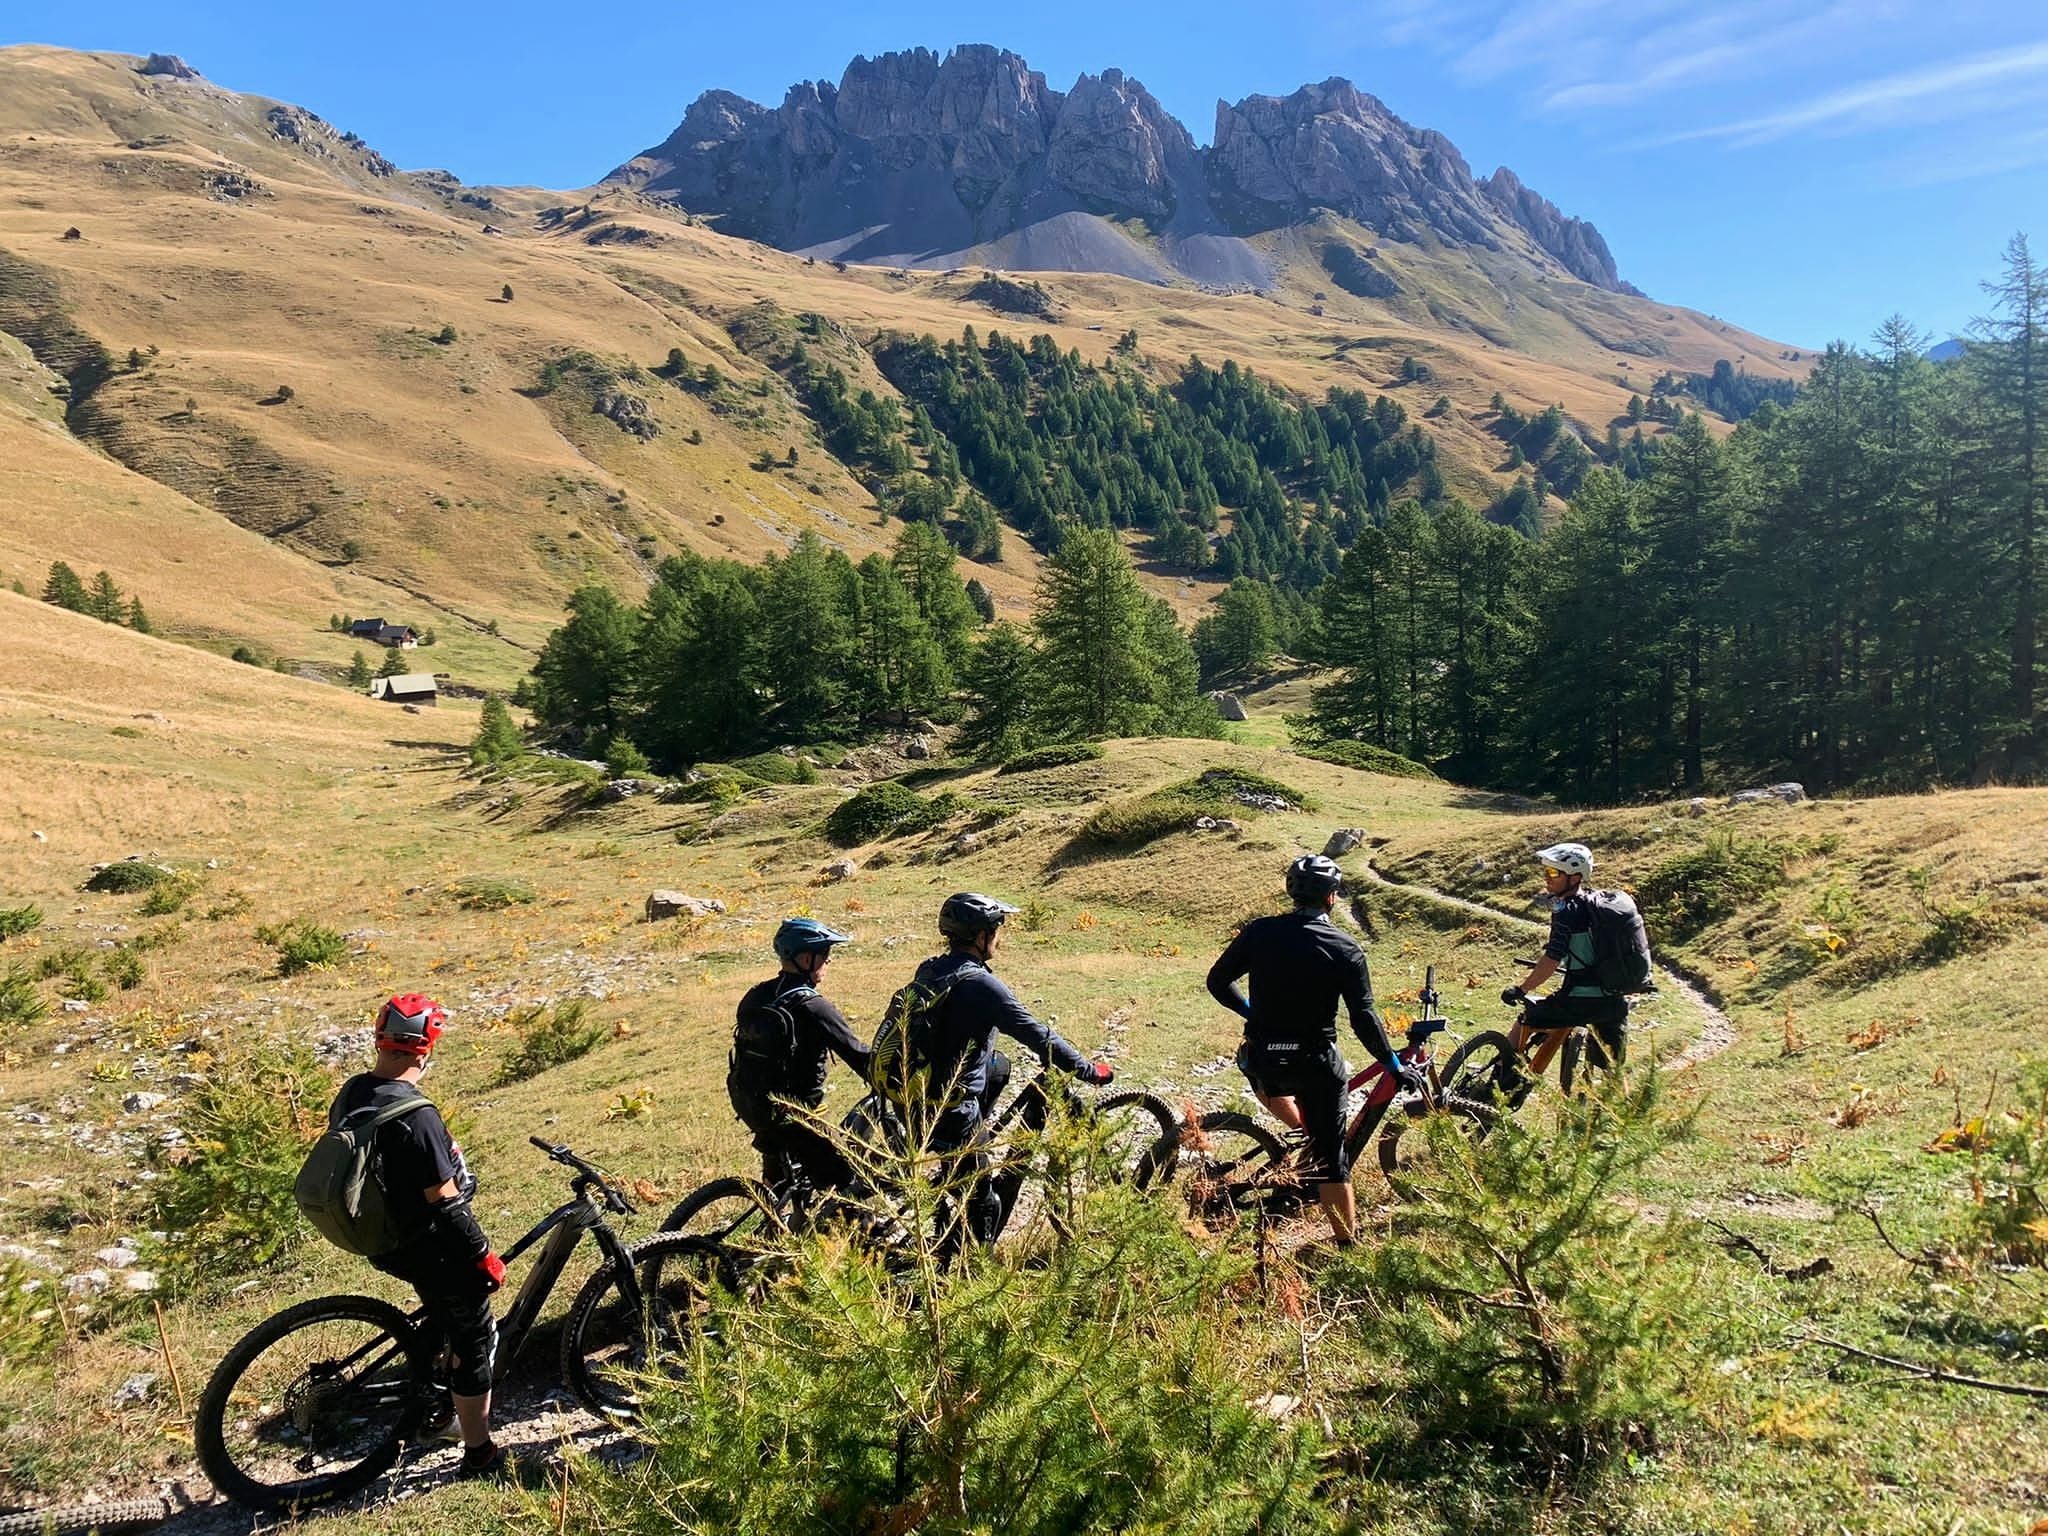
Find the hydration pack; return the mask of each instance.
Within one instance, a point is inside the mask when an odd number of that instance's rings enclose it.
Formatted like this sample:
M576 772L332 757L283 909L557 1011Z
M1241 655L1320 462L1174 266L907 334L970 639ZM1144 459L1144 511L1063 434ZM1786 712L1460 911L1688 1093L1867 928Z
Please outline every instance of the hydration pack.
M328 1128L310 1150L294 1183L294 1197L300 1211L322 1236L345 1252L375 1258L400 1248L408 1234L391 1211L376 1152L376 1135L383 1125L430 1105L427 1097L415 1090L407 1097L341 1114L338 1102L330 1111Z
M886 1098L899 1103L906 1097L914 1074L929 1068L931 1031L952 990L957 971L940 984L925 980L922 971L891 997L871 1045L870 1080L873 1087Z
M817 994L817 988L799 984L766 1001L742 1008L737 1015L730 1068L734 1080L762 1094L786 1092L794 1086L790 1080L798 1045L798 1026L794 1006Z
M1651 991L1651 953L1643 920L1633 899L1625 892L1614 890L1590 890L1583 893L1590 909L1594 959L1589 978L1605 992L1619 995Z

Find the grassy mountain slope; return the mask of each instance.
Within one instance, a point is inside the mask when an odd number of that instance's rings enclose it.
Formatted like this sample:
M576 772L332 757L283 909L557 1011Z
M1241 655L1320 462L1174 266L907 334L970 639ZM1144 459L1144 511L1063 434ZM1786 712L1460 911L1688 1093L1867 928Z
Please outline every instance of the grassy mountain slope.
M851 780L760 791L727 808L640 798L607 807L547 774L483 783L461 772L466 706L413 715L108 627L0 592L0 770L19 790L1 905L38 904L46 923L0 946L0 971L71 951L83 966L144 934L142 977L77 1014L54 1011L44 1022L0 1028L14 1112L0 1124L7 1163L34 1172L0 1192L0 1235L72 1274L109 1242L147 1227L139 1168L187 1102L174 1071L233 1072L259 1039L314 1041L359 1028L379 993L422 985L448 1001L456 1021L433 1079L485 1181L485 1224L509 1235L560 1193L525 1136L542 1131L675 1194L751 1158L720 1088L732 997L757 975L778 917L805 909L857 933L831 984L862 1032L931 941L931 912L949 890L982 887L1027 904L1001 964L1023 998L1086 1049L1110 1044L1122 1079L1209 1104L1235 1097L1235 1022L1208 1002L1200 978L1236 917L1273 905L1284 860L1347 824L1385 842L1364 852L1402 877L1520 907L1527 848L1574 829L1641 890L1673 856L1762 840L1784 854L1777 884L1659 943L1716 980L1737 1026L1734 1045L1670 1082L1699 1124L1634 1194L1740 1230L1787 1267L1825 1253L1834 1275L1759 1284L1762 1333L1812 1326L1994 1376L2027 1376L2026 1346L1960 1327L1972 1307L2002 1319L2028 1280L1913 1275L1848 1208L1873 1198L1906 1251L1952 1231L1969 1198L1969 1159L1919 1151L2039 1042L2039 911L2023 893L2048 830L2048 794L2016 791L1679 815L1674 807L1605 813L1592 824L1442 783L1358 774L1268 748L1181 741L1113 742L1104 760L1026 774L943 770L919 788L961 797L942 827L853 849L859 873L827 885L821 821ZM1777 1343L1728 1363L1707 1425L1644 1456L1600 1497L1638 1531L1708 1528L2004 1531L2048 1494L2048 1468L2025 1402L1841 1375L1831 1357ZM69 1305L74 1338L44 1365L5 1373L5 1482L24 1491L134 1486L187 1456L171 1398L110 1411L112 1389L157 1357L152 1327L101 1327ZM1494 997L1530 941L1412 895L1369 888L1374 979L1391 1012L1433 962L1463 1028L1500 1022ZM189 1391L238 1331L291 1298L386 1283L310 1243L235 1292L229 1282L167 1307L171 1347ZM1269 775L1315 802L1304 812L1236 811L1239 833L1180 831L1121 847L1080 835L1096 812L1220 766ZM515 1039L504 1010L582 996L610 1035L586 1057L511 1086L496 1080ZM188 871L197 890L179 914L146 917L136 897L78 893L90 864L139 851ZM333 965L284 978L260 926L311 918L347 936ZM1952 953L1923 949L1932 909L1995 894L2011 924ZM1666 995L1638 1014L1638 1054L1669 1059L1699 1038L1698 1012ZM1855 941L1792 979L1781 975L1824 891L1850 888L1861 918L1832 898L1827 921ZM643 923L639 902L655 886L722 898L730 911L696 925ZM441 1528L482 1531L513 1511L502 1492L435 1493ZM1830 972L1890 946L1907 958L1862 986ZM417 1518L398 1504L346 1514L336 1529L384 1530ZM1580 1529L1570 1500L1529 1511L1532 1529ZM513 1401L526 1404L553 1379L545 1347ZM1371 1231L1394 1218L1365 1172ZM1388 1518L1436 1528L1397 1499ZM93 1313L135 1318L118 1293ZM163 1104L123 1108L136 1091L168 1094ZM527 898L497 903L492 880Z
M1338 383L1395 392L1418 418L1442 392L1456 409L1434 422L1452 489L1482 503L1508 483L1502 447L1476 421L1496 389L1529 409L1559 400L1595 439L1653 373L1745 354L1753 371L1776 372L1779 348L1686 311L1535 276L1462 250L1386 244L1376 254L1403 290L1390 302L1357 299L1328 281L1317 253L1327 236L1371 248L1369 233L1336 226L1274 237L1288 279L1276 298L1212 294L1085 274L1048 276L1056 321L1002 315L966 298L976 276L833 269L718 235L650 201L615 192L586 203L530 190L466 189L437 173L405 174L312 114L194 81L137 75L133 58L18 46L0 54L0 326L77 381L68 421L75 434L151 479L294 552L330 564L354 549L359 573L408 595L396 616L474 641L459 668L470 681L507 682L580 580L643 580L660 554L681 548L758 559L809 527L861 557L892 538L867 487L824 452L798 401L741 343L757 307L824 314L841 329L856 381L888 393L857 353L878 331L1044 330L1098 360L1127 327L1165 377L1190 353L1238 360L1312 394ZM979 575L1011 614L1026 606L1037 562L1018 537ZM725 379L714 391L654 373L673 349ZM1214 587L1152 578L1185 612ZM1427 361L1437 378L1396 387L1402 358ZM62 541L38 537L25 559L66 558ZM750 463L796 449L798 465L757 472ZM542 368L566 363L562 387L541 393Z

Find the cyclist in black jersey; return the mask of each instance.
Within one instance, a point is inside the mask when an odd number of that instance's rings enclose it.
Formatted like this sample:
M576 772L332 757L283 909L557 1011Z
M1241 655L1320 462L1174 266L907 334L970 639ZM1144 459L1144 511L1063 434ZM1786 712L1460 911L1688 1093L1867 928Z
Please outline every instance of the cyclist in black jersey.
M1253 920L1238 933L1209 972L1206 984L1213 998L1245 1019L1245 1037L1236 1061L1262 1104L1283 1124L1305 1134L1311 1148L1319 1198L1340 1247L1354 1240L1355 1206L1343 1136L1347 1068L1338 1045L1336 1011L1341 999L1360 1042L1399 1079L1408 1078L1375 1009L1367 958L1357 942L1333 924L1330 914L1342 886L1342 870L1327 857L1311 855L1296 859L1286 871L1286 889L1295 904L1292 912ZM1249 973L1250 998L1235 984Z
M793 1104L814 1111L823 1102L830 1057L836 1054L864 1081L871 1065L868 1047L854 1034L841 1012L819 989L835 948L851 938L807 917L786 919L774 934L773 947L781 965L778 973L747 990L738 1005L727 1087L730 1101L762 1157L764 1182L779 1188L798 1167L819 1192L850 1189L857 1184L853 1168L832 1140L790 1109Z

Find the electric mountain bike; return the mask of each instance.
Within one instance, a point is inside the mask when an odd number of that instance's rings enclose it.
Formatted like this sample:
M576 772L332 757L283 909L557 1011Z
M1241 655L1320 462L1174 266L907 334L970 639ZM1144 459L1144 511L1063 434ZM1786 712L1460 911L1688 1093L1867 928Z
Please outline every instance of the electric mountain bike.
M353 1494L376 1480L447 1408L444 1353L422 1307L409 1313L373 1296L339 1295L307 1300L267 1319L236 1344L213 1372L199 1404L194 1428L199 1459L218 1492L252 1509L306 1509ZM678 1235L659 1235L629 1246L605 1219L636 1210L628 1194L606 1172L563 1147L533 1138L532 1145L573 1171L570 1196L502 1255L509 1266L539 1244L541 1249L500 1322L496 1374L502 1382L583 1237L593 1237L605 1259L571 1303L561 1340L562 1371L567 1384L594 1414L620 1421L635 1416L638 1379L685 1345L702 1300L725 1273L716 1247Z
M1348 1162L1355 1170L1377 1132L1376 1158L1394 1194L1404 1199L1418 1198L1420 1170L1429 1157L1428 1137L1408 1133L1430 1116L1450 1116L1463 1135L1476 1139L1490 1132L1498 1116L1493 1103L1454 1091L1451 1074L1438 1071L1428 1042L1449 1027L1440 1013L1432 965L1418 996L1423 1011L1407 1028L1405 1042L1397 1053L1403 1065L1421 1072L1424 1088L1410 1092L1377 1061L1349 1078L1346 1097L1364 1095L1343 1132ZM1309 1148L1300 1136L1283 1137L1246 1113L1213 1110L1191 1121L1171 1153L1188 1194L1192 1211L1210 1218L1257 1207L1269 1215L1288 1214L1316 1196L1313 1184L1303 1176Z

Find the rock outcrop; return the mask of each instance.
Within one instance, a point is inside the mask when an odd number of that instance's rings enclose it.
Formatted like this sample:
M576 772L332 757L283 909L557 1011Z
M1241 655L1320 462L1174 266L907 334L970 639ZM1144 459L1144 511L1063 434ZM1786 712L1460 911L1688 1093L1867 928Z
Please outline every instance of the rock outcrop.
M1608 290L1634 294L1640 291L1619 278L1610 250L1597 229L1587 221L1563 215L1555 205L1524 185L1510 168L1502 167L1478 183L1485 196L1508 218L1525 231L1535 243L1579 279Z
M720 90L698 97L670 138L614 171L608 180L717 219L725 231L820 257L926 267L969 264L1187 275L1214 282L1262 281L1264 262L1242 237L1312 221L1327 209L1401 242L1429 235L1451 243L1527 252L1529 241L1588 283L1619 289L1611 254L1593 226L1565 216L1503 169L1481 183L1445 136L1407 123L1349 82L1334 78L1292 93L1218 104L1214 145L1205 151L1138 81L1115 69L1081 77L1063 94L1012 52L968 44L941 56L926 48L855 59L839 81L797 84L773 110ZM1156 239L1148 244L1089 231L1090 216L1142 220ZM1367 273L1375 297L1395 291L1379 273Z
M200 73L179 56L174 54L151 53L137 71L138 75L159 76L183 80L193 80L202 78Z

